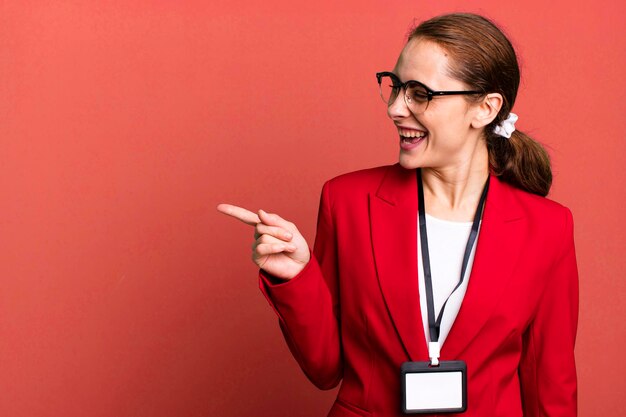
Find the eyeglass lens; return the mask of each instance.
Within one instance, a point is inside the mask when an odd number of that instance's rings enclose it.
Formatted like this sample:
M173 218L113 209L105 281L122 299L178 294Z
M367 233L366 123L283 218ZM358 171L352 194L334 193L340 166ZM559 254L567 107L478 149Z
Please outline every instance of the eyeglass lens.
M424 87L417 83L413 82L409 82L404 93L406 96L406 103L414 113L425 111L428 104L428 92ZM394 79L389 76L382 76L380 84L380 92L382 98L388 106L392 105L400 94L401 88L397 81L394 84Z

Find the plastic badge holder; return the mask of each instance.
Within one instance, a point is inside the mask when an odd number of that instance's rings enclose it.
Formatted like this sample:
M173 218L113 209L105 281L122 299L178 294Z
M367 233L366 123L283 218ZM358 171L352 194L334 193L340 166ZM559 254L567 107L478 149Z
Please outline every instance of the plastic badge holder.
M430 362L406 362L401 366L402 409L405 414L450 413L460 413L467 410L467 369L464 361L441 361L438 366L430 366Z

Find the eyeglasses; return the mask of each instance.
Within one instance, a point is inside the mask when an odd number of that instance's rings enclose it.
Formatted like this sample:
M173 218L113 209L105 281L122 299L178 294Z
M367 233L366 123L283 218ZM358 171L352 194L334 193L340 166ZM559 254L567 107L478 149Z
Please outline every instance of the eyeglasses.
M405 92L404 99L407 106L413 114L420 114L426 111L431 100L436 96L459 95L484 94L482 91L434 91L425 85L418 81L410 80L403 83L393 72L380 72L376 74L380 90L381 99L390 107L396 100L398 95L403 88Z

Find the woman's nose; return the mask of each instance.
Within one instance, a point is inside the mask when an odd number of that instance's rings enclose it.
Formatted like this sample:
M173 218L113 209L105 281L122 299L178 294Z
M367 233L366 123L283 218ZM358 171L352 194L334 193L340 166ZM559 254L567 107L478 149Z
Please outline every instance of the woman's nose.
M393 120L405 118L411 115L411 113L405 101L404 96L404 91L401 91L390 105L388 105L387 110L388 116Z

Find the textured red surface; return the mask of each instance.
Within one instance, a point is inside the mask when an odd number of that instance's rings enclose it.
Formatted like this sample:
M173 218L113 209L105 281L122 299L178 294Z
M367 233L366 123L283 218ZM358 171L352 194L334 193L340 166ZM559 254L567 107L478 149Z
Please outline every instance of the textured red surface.
M340 173L397 161L397 137L377 94L374 72L392 68L413 18L421 20L439 13L462 10L483 13L497 21L509 34L521 58L523 82L514 111L521 116L517 126L547 145L553 158L555 182L550 196L573 210L581 296L577 351L581 416L619 415L626 409L623 352L626 337L622 321L626 310L619 296L625 292L625 196L623 117L625 82L624 6L619 3L526 1L514 3L442 1L357 2L147 1L0 2L0 416L321 416L330 408L335 392L319 392L304 378L282 339L274 313L257 290L257 270L248 257L253 234L249 228L216 212L219 201L274 211L295 222L312 244L322 181Z

